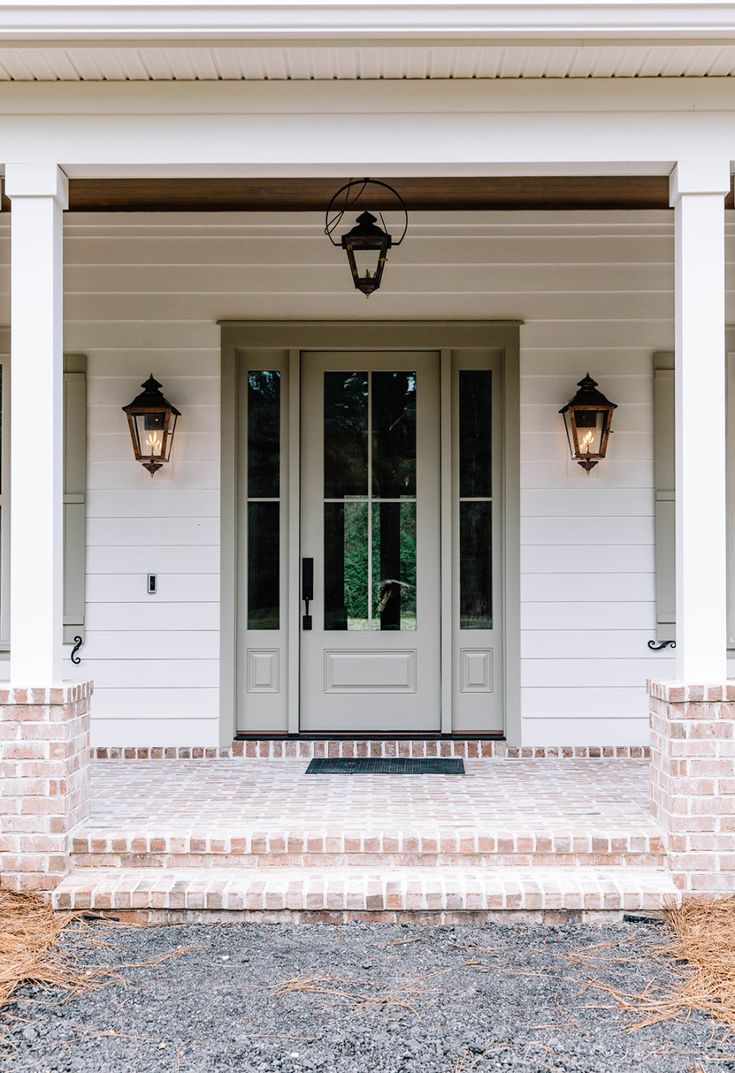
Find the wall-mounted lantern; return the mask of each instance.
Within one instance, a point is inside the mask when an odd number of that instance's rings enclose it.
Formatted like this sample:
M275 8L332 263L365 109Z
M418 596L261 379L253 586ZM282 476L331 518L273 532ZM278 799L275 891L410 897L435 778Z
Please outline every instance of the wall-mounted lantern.
M325 233L334 246L339 246L346 251L355 288L368 296L380 287L388 250L401 244L406 235L408 224L408 213L402 198L395 189L386 183L366 178L351 181L340 188L332 198L327 208L325 218ZM342 235L339 242L335 241L333 234L340 224L346 212L368 201L363 196L369 186L382 188L389 191L396 200L404 217L403 231L398 239L394 239L388 231L380 212L381 227L376 216L372 212L365 210L361 212L352 228Z
M148 471L152 477L170 458L177 418L181 413L161 393L161 384L151 375L148 380L142 384L143 390L131 403L122 408L127 416L135 457Z
M612 422L612 415L616 405L608 400L598 389L597 382L587 373L585 377L577 383L579 389L572 399L559 412L563 415L571 456L588 474L601 459L605 458Z

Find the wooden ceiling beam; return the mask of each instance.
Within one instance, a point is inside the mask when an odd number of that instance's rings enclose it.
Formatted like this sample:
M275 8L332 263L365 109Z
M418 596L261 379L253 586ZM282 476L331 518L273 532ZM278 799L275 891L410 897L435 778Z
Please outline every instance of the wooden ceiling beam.
M669 209L668 176L505 176L501 177L404 177L387 180L400 192L410 211L631 210ZM107 178L99 179L71 179L69 185L70 212L265 212L298 211L323 213L330 199L344 180L329 178ZM362 206L385 210L396 206L389 193L375 188ZM733 208L732 192L725 204ZM4 209L11 207L4 198Z

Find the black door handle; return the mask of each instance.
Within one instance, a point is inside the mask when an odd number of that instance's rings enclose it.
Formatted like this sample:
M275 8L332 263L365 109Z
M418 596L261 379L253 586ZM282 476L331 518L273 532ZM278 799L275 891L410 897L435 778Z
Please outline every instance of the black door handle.
M312 617L309 611L309 605L314 597L313 593L314 585L314 560L310 557L302 557L302 597L305 607L305 611L302 621L303 630L312 630Z

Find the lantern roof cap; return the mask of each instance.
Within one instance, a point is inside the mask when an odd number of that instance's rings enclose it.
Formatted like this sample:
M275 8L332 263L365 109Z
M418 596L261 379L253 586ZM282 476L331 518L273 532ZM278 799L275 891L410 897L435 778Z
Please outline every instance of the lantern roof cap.
M377 242L381 245L392 245L392 239L391 234L378 225L376 216L366 210L359 215L354 226L342 236L342 245L353 242L369 240Z
M617 404L612 403L603 393L599 391L597 382L587 373L577 384L579 389L572 399L558 412L564 415L570 408L587 407L613 410L617 408Z
M176 416L181 416L180 411L164 397L161 390L162 386L151 373L148 379L141 385L144 390L130 403L122 408L125 413L157 411L166 409Z

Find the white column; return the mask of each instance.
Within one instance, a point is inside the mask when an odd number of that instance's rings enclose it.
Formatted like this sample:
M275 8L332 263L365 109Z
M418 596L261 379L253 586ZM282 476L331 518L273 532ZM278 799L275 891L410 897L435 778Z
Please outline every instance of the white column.
M61 170L54 164L8 164L4 189L11 200L11 449L10 675L13 686L49 687L61 683L63 572L63 211L67 206L67 179Z
M676 498L676 599L677 679L691 684L722 683L726 678L726 645L725 302L724 197L730 186L730 161L679 161L670 178L670 201L675 210L675 317L676 453L675 476Z

